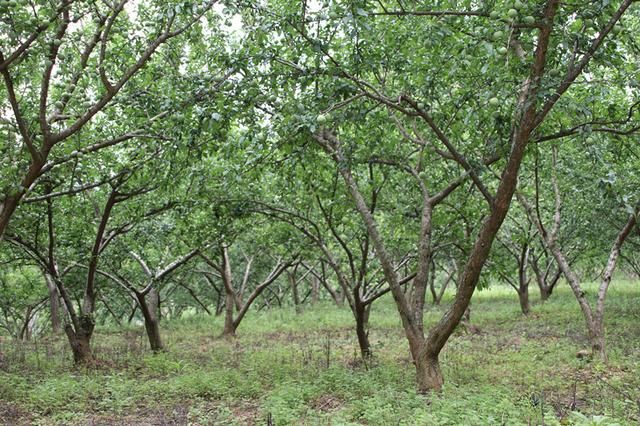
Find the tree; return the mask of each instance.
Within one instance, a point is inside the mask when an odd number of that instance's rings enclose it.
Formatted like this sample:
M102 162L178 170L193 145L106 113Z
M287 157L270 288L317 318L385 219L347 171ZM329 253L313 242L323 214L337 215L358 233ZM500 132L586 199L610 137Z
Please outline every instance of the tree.
M0 241L16 209L27 193L37 184L39 179L53 168L77 158L137 138L158 137L145 132L146 128L167 115L167 110L152 117L144 117L137 129L129 129L115 136L100 140L101 133L96 131L97 140L92 140L80 132L97 116L117 101L117 96L129 81L139 73L161 46L186 31L214 5L214 0L193 9L166 7L164 3L146 2L141 4L136 22L125 9L128 0L122 0L114 4L90 3L69 0L26 7L26 0L20 0L19 7L2 14L0 29L3 41L0 45L0 67L5 89L1 95L3 115L7 101L12 113L11 119L2 117L2 126L10 142L2 147L4 158L0 180ZM51 152L72 140L80 142L71 155L50 161ZM141 34L136 33L135 28L137 24L151 29ZM130 43L127 35L137 34ZM1 8L10 8L7 2ZM86 96L94 92L96 97Z
M121 273L109 272L98 270L98 272L119 285L127 291L136 302L143 316L145 328L148 338L151 350L157 352L165 350L161 337L159 323L160 317L159 313L160 307L160 290L158 286L168 279L171 274L199 254L199 250L196 249L176 259L165 266L154 271L141 256L134 252L130 253L131 257L136 261L143 270L146 281L141 285L136 285Z
M464 96L456 103L447 101L441 94L429 93L425 103L406 93L416 88L411 74L404 69L388 71L387 79L381 79L376 60L362 61L363 49L354 48L355 55L336 55L329 47L331 42L314 37L290 21L300 37L316 50L316 57L327 65L324 73L339 76L350 84L355 95L347 104L363 98L398 112L408 119L416 119L425 125L435 138L434 151L443 153L443 159L455 162L468 175L486 202L485 216L469 256L452 306L425 338L423 330L421 298L413 299L418 303L412 306L403 293L377 222L359 188L343 140L360 139L345 125L348 121L335 116L330 124L326 115L318 115L318 125L308 124L315 140L334 161L372 240L377 256L393 294L417 370L418 391L423 392L441 389L443 381L438 359L439 354L466 311L495 238L508 212L517 183L518 173L532 136L543 129L547 118L560 99L583 72L632 1L623 1L616 10L607 10L609 19L594 38L573 51L563 48L560 30L569 21L573 11L564 6L558 14L560 3L555 0L548 0L541 9L535 11L534 23L523 25L508 20L510 39L508 45L515 57L514 62L499 72L501 76L492 84L506 84L515 80L513 101L503 104L504 113L493 117L506 128L503 134L494 135L495 127L487 128L478 107L487 99L475 93L468 94L476 103L471 106ZM413 283L420 290L425 287L428 276L432 205L428 191L423 187L422 225L417 246L417 275ZM501 171L493 171L498 178L491 185L495 190L491 191L487 181L481 177L477 152L494 138L495 150L501 160ZM460 92L460 78L471 70L482 73L483 63L468 54L463 71L442 77L439 87L449 87L454 95ZM357 17L353 13L351 24L358 44L369 35L384 33L387 29L378 27L375 20L369 20L367 27L358 24L371 14L366 12ZM452 25L487 16L487 12L457 12L429 11L425 13L402 11L405 16L453 16ZM454 43L462 49L484 36L468 35L464 32L442 31L442 39L447 38L449 50ZM545 71L566 56L574 58L561 79L551 78ZM407 61L410 65L423 64L429 69L440 66L442 58L426 55L431 61ZM382 53L384 43L374 43L378 49L373 51L372 58ZM500 105L499 98L491 98L488 103L491 108ZM412 34L399 38L397 26L393 37L406 41ZM399 79L400 90L386 81ZM372 15L395 15L386 9ZM497 30L493 37L499 39L505 34ZM432 111L427 108L427 104L439 106ZM444 124L451 127L449 137ZM466 130L475 128L473 136ZM419 25L414 18L411 25ZM475 153L473 161L467 157Z
M553 221L550 228L544 224L539 215L536 215L534 208L522 194L518 194L518 199L525 209L530 219L537 227L547 248L553 255L559 267L566 279L579 304L586 323L593 356L597 357L603 361L607 361L605 338L604 318L606 294L611 283L624 242L631 234L636 224L638 212L638 207L627 206L626 219L622 226L618 225L618 231L611 246L602 275L594 308L591 305L581 284L582 281L568 260L566 255L558 241L562 217L562 195L560 191L557 174L557 149L554 145L552 166L553 170L551 181L555 202ZM595 208L595 204L590 207ZM606 210L610 210L609 205Z
M490 268L495 274L499 278L513 288L517 292L522 315L528 315L530 311L529 288L530 278L528 271L531 263L530 258L532 255L532 240L537 236L532 232L532 228L529 221L524 229L516 222L513 219L508 225L502 227L502 235L497 237L501 250L494 250L492 255ZM513 273L514 269L515 265L515 278Z
M334 173L330 175L322 174L305 166L306 161L290 163L290 170L285 171L281 167L281 173L294 175L290 177L283 176L273 181L272 186L276 188L284 184L282 180L294 179L299 182L297 188L293 189L285 197L279 196L277 200L261 201L257 202L257 210L269 217L287 224L297 231L319 251L322 261L326 263L333 272L337 280L341 294L346 300L355 320L355 329L361 355L366 361L372 354L369 339L368 322L371 306L375 301L389 292L389 288L382 278L372 250L369 234L358 222L348 203L348 195L338 187L338 176ZM377 201L389 176L376 173L374 163L368 165L370 207L373 212L378 208ZM399 270L411 260L405 256L398 256L394 269ZM408 274L400 280L407 284L415 274ZM326 281L311 267L310 272L319 280ZM316 158L312 162L317 165L321 160ZM338 296L332 294L333 300L339 300Z
M32 266L27 265L17 266L12 271L1 271L0 276L0 328L5 330L14 338L22 340L30 340L37 325L36 318L41 311L46 307L47 297L43 295L42 278L37 269Z

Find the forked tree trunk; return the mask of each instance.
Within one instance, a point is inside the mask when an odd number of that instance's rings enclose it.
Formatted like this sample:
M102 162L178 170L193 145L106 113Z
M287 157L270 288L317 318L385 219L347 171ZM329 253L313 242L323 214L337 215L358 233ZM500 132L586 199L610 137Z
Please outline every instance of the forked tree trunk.
M82 314L78 319L78 326L76 330L71 324L65 324L65 332L68 338L72 351L75 365L90 365L94 361L91 349L91 339L95 325L95 321L92 315Z
M238 296L234 288L233 278L228 250L227 246L220 246L220 252L222 263L219 265L202 253L199 254L203 259L208 264L219 272L221 276L225 293L225 321L222 336L227 337L234 337L237 329L239 325L253 303L262 293L270 285L290 266L290 263L279 261L262 283L258 284L244 303ZM250 264L249 260L245 272L245 277L242 282L247 284L249 274ZM239 304L240 308L234 318L236 304Z
M32 334L31 327L31 323L33 307L29 306L26 309L22 327L21 327L18 338L23 341L27 341L31 340Z
M436 291L435 286L435 265L433 265L433 271L430 278L430 290L432 297L432 304L436 306L440 305L446 289L453 278L453 273L447 273L447 277L444 282L440 287L439 291Z
M530 264L535 275L540 294L540 297L543 302L549 299L563 272L559 268L554 271L553 275L549 276L549 272L550 265L548 265L546 270L543 272L540 268L537 260L535 256L531 256Z
M551 296L553 291L553 287L547 286L540 286L539 284L540 296L542 302L547 301L550 297Z

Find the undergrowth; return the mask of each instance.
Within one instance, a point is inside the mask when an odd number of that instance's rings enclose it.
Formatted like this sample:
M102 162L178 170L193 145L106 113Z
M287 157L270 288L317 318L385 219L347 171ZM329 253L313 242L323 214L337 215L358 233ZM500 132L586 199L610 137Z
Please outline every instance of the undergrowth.
M318 424L421 425L638 424L640 418L640 291L639 283L617 281L611 288L607 306L607 344L610 360L607 366L576 357L576 352L588 347L581 313L568 289L561 286L547 303L534 303L530 316L521 316L514 292L498 286L475 294L472 304L472 323L480 329L480 334L468 334L458 329L440 356L446 383L440 394L420 395L414 391L414 371L392 299L382 299L372 308L370 336L374 353L373 359L365 364L359 358L350 310L325 303L310 307L298 315L292 308L249 313L234 340L219 339L223 319L197 315L164 322L161 329L169 351L155 355L148 350L142 327L99 328L93 342L99 365L87 370L73 368L70 353L63 336L47 336L23 345L6 339L0 341L0 422L7 424L194 424ZM434 323L446 308L430 307L424 318L427 325Z

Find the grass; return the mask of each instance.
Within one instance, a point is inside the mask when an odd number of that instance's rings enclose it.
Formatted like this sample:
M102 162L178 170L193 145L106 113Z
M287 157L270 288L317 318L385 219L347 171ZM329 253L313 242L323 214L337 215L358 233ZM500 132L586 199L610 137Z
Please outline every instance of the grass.
M560 287L547 303L535 303L529 318L520 315L515 292L502 286L476 293L472 303L472 323L482 330L473 336L457 330L440 357L446 382L441 394L421 396L414 391L414 372L395 309L390 298L379 301L372 310L370 335L376 357L368 366L360 363L350 311L327 304L316 305L297 316L292 309L250 312L238 331L240 337L231 341L216 338L222 328L222 318L194 316L162 323L164 338L170 350L154 356L147 349L142 327L98 329L93 345L101 364L87 371L71 367L71 355L62 336L45 338L23 345L6 340L0 342L0 423L15 425L158 424L266 424L269 419L276 425L299 424L322 425L329 424L418 425L639 424L640 415L640 285L636 282L617 281L610 290L607 309L607 341L610 363L605 365L576 358L576 351L587 348L583 318L567 287ZM445 308L429 308L425 320L428 325L436 321Z

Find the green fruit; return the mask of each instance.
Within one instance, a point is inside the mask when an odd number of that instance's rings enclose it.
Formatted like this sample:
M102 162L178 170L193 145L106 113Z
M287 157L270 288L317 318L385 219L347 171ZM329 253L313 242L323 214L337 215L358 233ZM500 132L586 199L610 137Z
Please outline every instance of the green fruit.
M65 107L64 106L63 102L59 101L56 101L54 105L56 109L61 110Z
M508 49L505 47L503 46L497 49L498 53L502 54L503 55L507 53Z
M531 24L535 23L535 18L532 16L527 16L523 18L523 22L527 24Z
M560 75L560 71L556 69L553 69L549 70L549 75L552 77L558 77Z
M317 123L321 125L323 125L327 122L329 117L325 114L320 114L317 118Z
M593 136L588 136L590 137L587 137L586 142L590 144L596 143L595 142L595 138L591 137Z
M619 34L622 30L622 29L621 25L617 24L612 28L613 35L614 34Z
M507 16L514 18L518 15L518 11L515 9L509 9L507 13Z
M492 11L490 14L490 18L495 19L497 19L499 16L499 12L495 11Z
M492 106L497 106L499 103L499 99L497 97L493 97L489 99L489 104Z
M339 16L337 12L333 10L332 9L329 13L329 18L332 19L337 19Z
M498 40L504 36L504 35L503 31L495 31L492 36L494 40Z
M520 0L516 0L514 4L514 7L519 10L523 8L524 6L524 5Z

